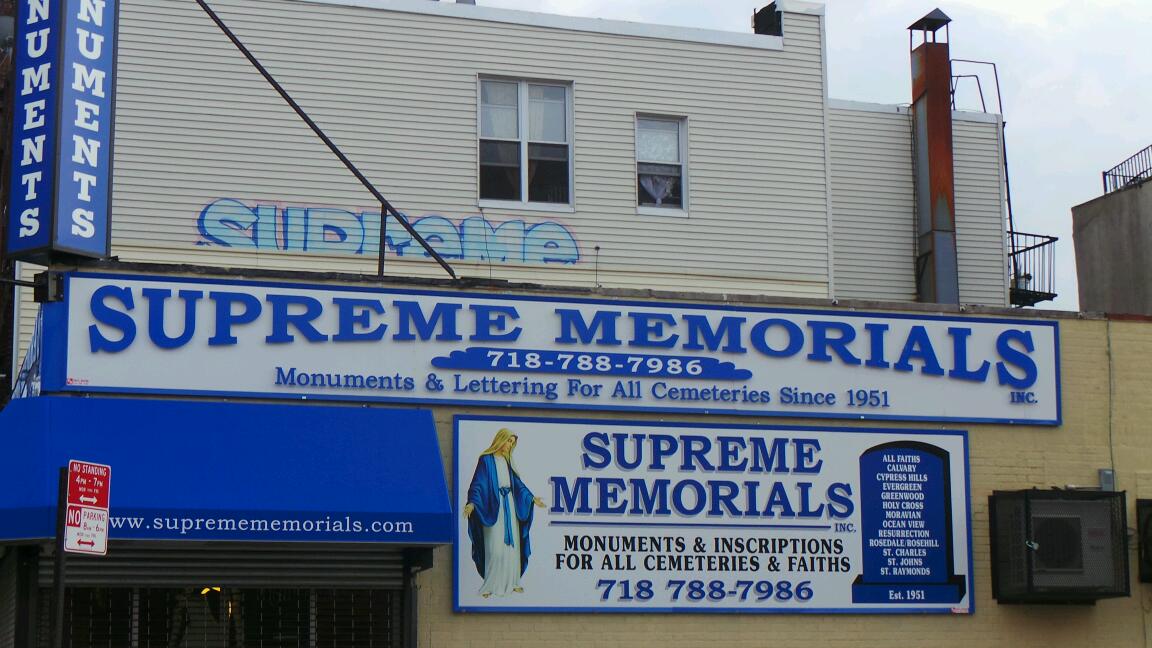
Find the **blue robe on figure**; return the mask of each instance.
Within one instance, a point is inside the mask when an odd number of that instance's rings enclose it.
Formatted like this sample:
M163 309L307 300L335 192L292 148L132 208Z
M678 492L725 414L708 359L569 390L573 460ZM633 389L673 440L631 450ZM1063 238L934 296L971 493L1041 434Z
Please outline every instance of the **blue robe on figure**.
M468 493L467 502L473 504L475 510L468 518L468 531L472 546L472 558L481 577L485 577L486 556L483 527L490 527L497 523L502 496L499 488L495 455L489 454L480 456ZM534 496L509 463L508 468L511 484L509 504L519 523L520 575L525 572L531 552L529 534L533 518Z

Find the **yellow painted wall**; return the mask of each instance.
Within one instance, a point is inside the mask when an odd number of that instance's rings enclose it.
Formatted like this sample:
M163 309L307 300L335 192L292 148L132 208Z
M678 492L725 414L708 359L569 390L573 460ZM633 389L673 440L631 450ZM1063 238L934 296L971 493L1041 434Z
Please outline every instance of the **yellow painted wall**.
M1112 321L1069 318L1059 319L1064 423L1061 427L881 423L883 427L969 430L976 602L973 615L895 615L517 614L457 614L452 611L452 548L437 548L434 569L419 575L419 645L429 647L488 647L513 648L577 646L682 648L708 646L719 648L806 646L958 647L1152 646L1152 586L1138 583L1135 531L1130 546L1132 597L1102 600L1093 606L1000 605L991 597L987 496L994 490L1098 485L1097 469L1115 466L1118 488L1128 492L1129 526L1135 529L1135 499L1152 497L1152 321ZM819 420L579 412L578 417L718 423L826 425ZM437 409L436 415L446 467L452 466L452 415L459 413L494 414L493 410ZM516 410L508 416L576 417L576 413Z

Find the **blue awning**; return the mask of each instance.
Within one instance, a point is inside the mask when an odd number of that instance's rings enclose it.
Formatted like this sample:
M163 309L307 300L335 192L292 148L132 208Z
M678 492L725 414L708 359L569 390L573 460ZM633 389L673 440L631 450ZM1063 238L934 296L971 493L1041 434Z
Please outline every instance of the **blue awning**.
M450 543L453 519L432 414L426 410L100 398L41 397L13 400L0 414L0 541L54 537L58 469L72 459L111 465L110 536L115 539L348 542L433 544Z

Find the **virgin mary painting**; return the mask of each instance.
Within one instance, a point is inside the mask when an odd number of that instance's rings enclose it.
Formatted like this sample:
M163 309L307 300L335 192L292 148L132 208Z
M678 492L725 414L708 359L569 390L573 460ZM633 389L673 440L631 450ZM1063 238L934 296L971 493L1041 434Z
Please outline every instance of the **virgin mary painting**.
M485 598L523 592L521 578L527 568L531 551L529 534L533 520L533 506L544 507L544 502L533 494L521 479L512 456L519 437L504 427L498 431L488 449L481 453L467 495L467 501L463 509L472 546L472 557L483 582L478 592Z

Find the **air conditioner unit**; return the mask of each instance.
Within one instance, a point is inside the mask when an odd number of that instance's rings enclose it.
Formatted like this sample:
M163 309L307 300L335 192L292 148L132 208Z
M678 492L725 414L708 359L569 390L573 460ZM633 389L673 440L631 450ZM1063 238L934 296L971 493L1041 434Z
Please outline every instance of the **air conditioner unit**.
M1144 499L1137 499L1137 508L1138 533L1139 541L1139 580L1143 583L1152 583L1152 500Z
M1094 603L1097 599L1130 595L1126 541L1126 509L1124 492L1104 491L1028 490L1024 491L996 491L989 497L993 595L1000 603Z

